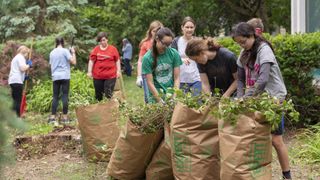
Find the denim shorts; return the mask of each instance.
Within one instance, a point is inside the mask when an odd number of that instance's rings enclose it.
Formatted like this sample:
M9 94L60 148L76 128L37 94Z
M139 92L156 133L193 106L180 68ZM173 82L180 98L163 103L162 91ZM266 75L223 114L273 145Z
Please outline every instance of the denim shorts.
M180 89L182 89L184 93L186 93L191 92L193 96L196 96L201 94L202 89L202 85L201 81L196 81L193 83L180 83Z
M284 133L284 113L283 113L281 118L281 122L279 123L278 128L272 131L271 133L274 135L283 135Z

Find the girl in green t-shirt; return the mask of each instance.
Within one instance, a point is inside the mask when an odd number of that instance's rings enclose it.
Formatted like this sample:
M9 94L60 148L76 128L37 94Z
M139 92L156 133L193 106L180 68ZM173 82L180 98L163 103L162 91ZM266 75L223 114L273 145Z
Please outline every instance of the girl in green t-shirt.
M179 68L182 63L181 59L178 52L174 49L169 47L171 44L174 36L172 32L169 28L161 27L156 33L151 50L148 51L143 58L142 65L142 73L146 75L147 80L147 84L150 90L150 98L148 102L162 102L160 95L159 97L159 92L166 93L168 88L179 88L180 82L179 75L180 77L180 70Z

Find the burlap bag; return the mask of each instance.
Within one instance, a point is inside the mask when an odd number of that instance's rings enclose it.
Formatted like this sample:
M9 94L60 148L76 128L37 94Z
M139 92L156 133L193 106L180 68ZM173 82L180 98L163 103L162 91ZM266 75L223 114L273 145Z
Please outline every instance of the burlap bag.
M272 155L271 132L270 125L267 124L259 112L244 115L240 115L235 126L225 121L219 121L220 152L221 158L221 179L226 180L270 180L272 175L271 168Z
M76 113L83 142L83 146L84 152L86 156L89 160L98 161L107 161L111 154L112 150L119 135L119 129L117 125L119 103L115 100L110 100L109 102L103 103L94 104L86 106L76 107Z
M171 151L170 142L169 138L170 128L168 123L165 123L164 128L164 135L165 133L164 139L153 156L152 160L148 166L146 172L146 180L174 180L172 168L171 157Z
M122 102L126 99L125 98L123 94L122 91L115 91L114 90L113 95L112 97L117 99L121 102Z
M171 153L174 177L178 180L218 180L220 172L219 147L218 128L218 120L210 114L209 115L210 107L208 107L203 111L191 109L180 103L178 103L174 110L170 128L171 132L170 141L172 149L172 155Z
M145 134L139 131L132 122L128 119L126 126L123 128L117 141L109 162L107 169L107 174L112 177L117 179L124 180L134 180L143 179L145 176L145 171L152 158L153 155L160 143L163 138L163 129L160 130L154 133Z

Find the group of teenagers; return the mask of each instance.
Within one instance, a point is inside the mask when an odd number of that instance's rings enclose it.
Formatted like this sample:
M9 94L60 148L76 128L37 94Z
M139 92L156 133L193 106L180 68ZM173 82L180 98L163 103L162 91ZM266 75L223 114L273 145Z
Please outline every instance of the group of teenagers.
M153 21L148 29L146 38L141 41L138 63L137 79L136 84L143 87L144 91L144 97L146 103L162 102L161 93L166 93L168 88L181 88L185 93L190 92L195 96L204 93L214 94L216 88L220 90L220 94L224 97L244 97L255 96L265 92L281 101L285 99L287 92L278 63L276 59L272 45L262 35L264 27L261 19L257 18L253 18L247 22L241 22L235 25L232 30L231 35L233 39L242 49L238 57L228 49L223 47L212 37L194 37L196 25L195 21L190 17L185 17L181 24L182 36L175 37L169 28L163 26L161 22L157 21ZM278 128L272 132L272 144L276 151L282 171L283 179L291 179L291 175L289 163L288 151L282 136L284 132L284 114Z
M181 88L185 93L190 92L195 96L201 93L209 93L213 94L215 89L218 88L223 97L243 97L254 96L264 92L283 100L285 99L287 92L272 46L263 36L263 24L260 18L251 19L247 22L240 22L233 27L231 34L234 41L243 48L238 58L234 53L218 44L214 38L208 37L202 38L194 36L196 25L195 21L190 17L185 17L181 23L182 36L175 37L171 30L163 25L160 21L152 21L145 37L139 45L140 50L137 68L137 79L136 84L144 89L144 99L146 103L162 103L162 94L167 92L168 88ZM96 100L101 101L104 96L111 99L116 81L121 75L120 55L116 47L108 43L107 33L101 31L96 38L98 45L93 48L89 56L87 76L93 79ZM76 64L75 48L65 49L63 38L59 37L56 41L56 47L51 51L49 60L53 84L53 93L52 110L48 123L56 123L60 90L62 92L63 112L60 122L68 122L68 98L70 82L70 64ZM9 83L12 90L12 95L14 102L14 107L19 117L23 84L25 77L25 72L32 68L32 60L27 60L30 49L24 45L17 50L17 54L12 60L9 78ZM291 179L288 151L282 137L284 130L284 119L283 116L278 129L272 132L272 143L277 153L284 179Z

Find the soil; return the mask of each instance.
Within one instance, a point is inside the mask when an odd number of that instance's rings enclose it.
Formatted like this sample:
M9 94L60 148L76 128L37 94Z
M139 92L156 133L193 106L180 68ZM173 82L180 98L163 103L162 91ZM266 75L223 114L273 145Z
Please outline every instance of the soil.
M107 165L107 162L93 163L87 161L82 154L82 147L80 141L80 132L73 127L64 127L56 130L54 132L44 136L36 137L17 137L15 143L14 143L17 150L17 160L14 164L6 166L4 169L4 178L8 180L31 180L54 179L73 179L77 180L86 179L95 179L93 180L107 179L106 169ZM308 179L313 180L320 180L320 165L304 165L297 161L290 159L291 163L291 168L293 179L302 180ZM281 179L281 171L275 151L273 152L273 161L272 165L273 169L273 175L272 179L275 180ZM293 148L295 144L294 132L289 132L285 138L285 141L289 147Z

